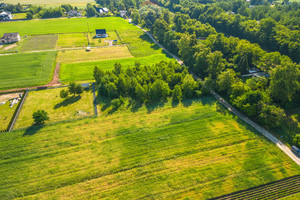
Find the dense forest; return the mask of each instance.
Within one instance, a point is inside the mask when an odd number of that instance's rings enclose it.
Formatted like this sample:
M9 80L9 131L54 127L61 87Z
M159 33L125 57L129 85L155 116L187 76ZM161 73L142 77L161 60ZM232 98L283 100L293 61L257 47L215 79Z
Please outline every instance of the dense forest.
M98 1L101 5L116 9L122 5L122 9L127 9L133 22L146 28L169 50L180 57L188 67L190 71L201 77L203 81L198 85L198 89L203 88L216 90L224 96L233 105L251 117L270 129L275 128L285 129L285 139L289 142L300 146L299 115L290 116L285 112L295 106L299 107L300 97L300 67L299 63L300 56L299 7L298 3L287 4L287 3L272 5L268 2L223 1L209 2L177 1L179 0L146 2L134 1L106 1ZM254 75L249 74L249 70L255 70L259 72Z

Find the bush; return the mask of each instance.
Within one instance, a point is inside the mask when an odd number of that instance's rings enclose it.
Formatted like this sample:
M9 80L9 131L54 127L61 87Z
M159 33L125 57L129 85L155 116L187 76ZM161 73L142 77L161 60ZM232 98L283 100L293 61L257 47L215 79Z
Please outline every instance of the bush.
M67 90L63 89L62 91L61 89L60 96L62 98L67 98L69 94L69 92Z
M267 126L268 127L272 128L279 127L283 121L285 119L286 115L283 109L280 108L273 105L271 105L263 104L262 107L259 117L260 122L261 122Z
M35 123L37 125L41 125L45 123L46 120L47 122L50 118L48 117L48 113L46 111L42 110L39 110L33 113L34 124Z

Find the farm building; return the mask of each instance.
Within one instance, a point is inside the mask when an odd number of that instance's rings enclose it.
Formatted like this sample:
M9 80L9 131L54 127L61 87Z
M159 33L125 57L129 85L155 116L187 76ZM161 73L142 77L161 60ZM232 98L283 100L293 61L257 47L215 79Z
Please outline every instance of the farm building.
M12 20L12 16L10 12L9 12L4 11L0 13L0 21L7 21Z
M76 16L80 17L81 16L81 12L80 11L72 10L68 12L68 16L71 17L76 17Z
M4 3L0 3L0 8L3 8L7 6L8 5Z
M109 36L106 34L106 29L96 29L96 33L95 37L98 38L104 38Z
M19 33L5 33L1 39L0 40L0 44L7 44L16 42L20 41L20 37Z
M105 13L105 14L109 12L108 8L98 8L96 9L100 14Z

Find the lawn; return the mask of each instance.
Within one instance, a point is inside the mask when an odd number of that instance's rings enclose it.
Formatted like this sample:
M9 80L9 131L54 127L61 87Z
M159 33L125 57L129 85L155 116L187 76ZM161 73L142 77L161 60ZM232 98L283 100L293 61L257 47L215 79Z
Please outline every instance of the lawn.
M211 97L204 97L198 100L186 101L174 107L170 101L162 107L158 106L144 106L138 109L127 109L127 103L113 114L102 114L97 118L91 118L55 124L43 127L18 130L11 133L0 134L0 170L1 174L0 185L0 199L10 199L17 197L21 199L169 199L207 199L295 175L300 173L300 168L278 148L272 143L243 123L239 122Z
M44 35L28 36L21 44L20 51L24 52L28 51L47 50L51 49L55 49L56 43L58 38L57 34L50 34L48 35Z
M56 52L41 52L39 53L28 53L8 55L0 56L0 89L2 89L32 86L45 84L51 80L54 67L54 64L56 56Z
M15 128L28 127L32 125L33 121L32 117L32 113L40 109L44 109L49 115L50 119L47 123L55 122L60 121L79 118L90 116L94 115L93 104L93 95L91 90L85 92L79 96L75 96L71 95L66 99L62 99L60 96L60 91L66 88L61 88L57 89L53 89L37 91L31 91L28 95L18 118Z
M9 103L8 99L1 99L2 95L0 95L0 103L6 101L6 103L2 105L0 105L0 132L1 130L5 130L7 129L10 122L17 106L19 104L15 104L11 109L10 106L10 101Z
M127 58L133 57L126 46L112 46L114 47L110 47L96 48L90 50L92 51L86 51L85 49L75 50L59 51L57 57L57 62L68 63L84 62L91 61L110 60L114 59Z
M14 13L13 12L12 17L14 20L19 19L26 19L26 15L27 17L26 13Z
M58 39L59 37L56 48L58 49L65 48L85 47L88 45L88 44L87 33L68 33L64 34L59 34ZM99 46L107 46L108 44L109 43L104 41L109 40L118 40L119 42L119 39L115 31L109 31L107 32L108 36L107 38L95 38L95 33L90 33L88 34L89 36L90 46L94 47Z
M3 33L12 32L19 32L21 36L28 35L48 34L65 33L81 33L88 32L88 25L90 31L95 31L95 29L106 29L107 31L122 30L126 31L133 30L141 30L120 17L106 17L102 18L72 18L50 19L36 20L20 21L8 22L4 23L0 23L0 35L3 35Z
M176 61L175 60L166 55L161 53L162 54L157 54L145 57L137 58L132 58L118 59L112 60L96 61L92 62L72 63L66 63L68 64L63 63L61 66L60 73L60 80L64 82L74 81L79 80L90 80L94 79L93 74L94 67L97 66L103 70L111 70L114 68L114 64L118 62L119 64L120 62L125 69L129 66L134 66L135 62L137 62L137 61L142 65L150 65L155 64L163 60L166 61L172 60Z

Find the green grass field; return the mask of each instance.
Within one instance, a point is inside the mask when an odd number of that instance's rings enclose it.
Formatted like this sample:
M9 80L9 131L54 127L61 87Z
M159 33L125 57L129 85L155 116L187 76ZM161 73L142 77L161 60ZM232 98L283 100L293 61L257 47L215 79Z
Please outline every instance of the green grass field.
M49 115L50 119L47 123L55 122L60 121L79 118L90 116L94 115L93 104L93 95L90 90L85 92L79 96L75 96L70 95L68 99L62 99L60 96L60 91L66 88L60 88L58 89L53 89L38 91L31 91L28 95L18 118L15 128L28 127L32 125L33 121L32 116L33 112L37 111L39 109L44 109Z
M5 55L0 57L0 89L4 89L11 88L32 86L45 84L52 79L52 72L54 68L54 63L56 56L56 52L43 52L39 53L27 53L21 54Z
M91 62L73 63L63 63L61 66L60 73L60 77L61 81L66 82L80 80L92 80L94 79L93 74L94 67L97 66L103 70L111 70L113 69L116 62L121 63L124 68L126 68L129 66L134 66L135 62L137 61L141 63L141 65L150 65L155 64L163 60L166 61L175 60L171 58L165 54L159 53L161 54L157 54L145 57L135 58L128 58L122 59L108 60Z
M14 20L19 19L26 19L26 13L14 13L12 16ZM0 0L0 2L1 2L1 1Z
M44 35L28 36L21 44L20 50L21 52L32 51L44 50L55 49L56 43L58 38L57 34L51 34L47 35Z
M59 34L58 36L58 40L56 46L57 49L66 48L82 47L86 47L88 43L87 40L87 34L85 33L69 33L67 34Z
M95 48L90 51L86 51L85 49L75 50L63 51L59 51L57 57L57 62L67 63L86 62L90 61L111 60L121 58L128 58L133 57L126 46L112 46L114 47Z
M10 103L8 100L4 105L0 105L0 130L3 130L7 129L10 122L14 113L15 109L17 106L17 104L15 105L11 108L10 107Z
M174 107L169 102L163 107L142 107L137 110L128 110L125 105L113 114L100 114L100 117L55 124L39 128L30 128L9 133L0 134L0 170L1 174L0 185L0 199L11 199L15 197L22 199L161 199L205 199L244 189L280 179L300 173L300 168L273 144L244 124L240 123L211 97L204 97L199 100L187 101Z
M21 36L28 35L48 34L65 33L79 33L88 32L87 22L89 26L89 30L94 32L96 29L100 29L104 28L108 31L121 30L127 31L132 30L138 30L140 29L130 24L122 18L118 17L106 17L104 18L73 18L51 19L37 20L19 21L9 22L0 24L0 35L3 35L3 33L12 32L19 32Z

